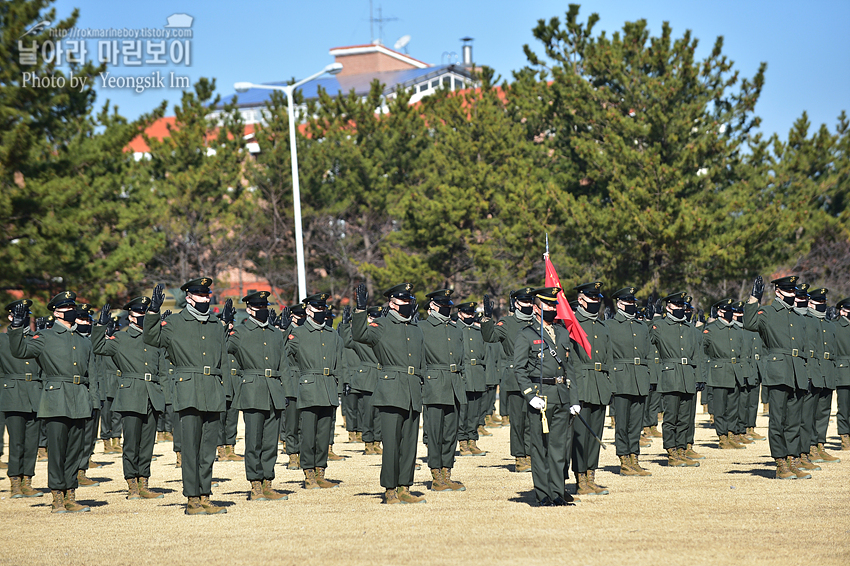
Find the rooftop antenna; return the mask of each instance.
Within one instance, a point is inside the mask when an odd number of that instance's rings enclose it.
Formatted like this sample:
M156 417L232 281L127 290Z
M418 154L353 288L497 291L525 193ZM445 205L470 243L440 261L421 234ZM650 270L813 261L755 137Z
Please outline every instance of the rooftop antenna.
M394 50L399 51L403 49L405 54L408 54L407 46L411 40L411 35L405 35L400 38L397 41L394 45Z
M373 15L373 2L370 0L370 34L372 38L372 44L380 45L382 44L383 28L383 22L396 21L399 19L395 17L382 17L382 6L379 5L378 10L378 16L376 19ZM374 23L377 22L379 27L379 35L377 40L374 35Z

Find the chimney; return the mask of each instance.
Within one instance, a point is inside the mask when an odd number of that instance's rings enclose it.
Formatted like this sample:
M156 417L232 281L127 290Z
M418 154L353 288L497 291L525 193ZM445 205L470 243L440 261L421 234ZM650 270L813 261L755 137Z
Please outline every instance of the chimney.
M465 37L460 39L463 43L462 50L462 56L463 66L468 68L473 67L472 47L471 43L474 39L470 37Z

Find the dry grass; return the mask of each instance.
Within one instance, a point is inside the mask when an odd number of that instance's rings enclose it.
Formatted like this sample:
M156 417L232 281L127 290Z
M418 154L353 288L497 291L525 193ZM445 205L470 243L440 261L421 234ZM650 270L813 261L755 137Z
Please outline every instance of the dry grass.
M102 485L78 490L78 499L92 505L92 513L54 516L49 513L49 498L8 500L8 479L0 482L0 563L17 564L380 564L625 564L787 564L850 565L850 452L837 452L845 462L823 465L810 481L775 481L766 440L743 450L719 451L707 415L697 414L697 449L708 457L698 469L666 468L659 439L642 456L652 478L619 477L613 444L603 454L597 481L611 489L609 496L589 497L573 508L539 508L532 506L531 475L513 473L506 427L479 441L487 456L458 458L453 477L466 483L468 492L429 492L427 465L418 473L413 491L427 494L427 505L380 505L379 456L364 456L338 426L335 450L350 459L329 465L328 478L342 481L339 489L306 491L301 488L302 472L285 470L286 455L280 455L275 486L291 494L288 502L249 502L242 463L216 463L213 475L221 484L212 498L229 508L227 516L184 516L184 500L170 442L156 444L151 486L166 493L164 500L127 502L119 455L103 455L99 443L94 460L107 465L88 473ZM35 486L46 485L46 463L37 464ZM758 431L766 435L767 418L760 416ZM605 427L605 441L612 442L613 429Z

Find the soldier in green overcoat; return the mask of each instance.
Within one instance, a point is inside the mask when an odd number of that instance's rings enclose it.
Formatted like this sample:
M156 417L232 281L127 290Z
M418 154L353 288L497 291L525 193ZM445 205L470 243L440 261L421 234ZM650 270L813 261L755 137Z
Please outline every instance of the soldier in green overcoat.
M836 305L836 314L839 318L834 323L836 359L836 392L838 407L836 417L837 431L841 444L841 450L850 450L850 298L846 298L839 301Z
M370 346L354 340L352 334L352 321L349 307L346 307L340 329L346 348L353 350L356 354L359 361L357 365L353 367L351 388L360 398L358 405L358 421L362 427L362 440L365 446L364 455L381 455L383 451L380 445L382 439L379 414L374 404L374 392L377 384L379 363L376 355ZM367 309L367 324L382 316L382 307L374 306Z
M735 436L738 424L741 388L746 384L745 349L743 333L733 325L734 314L733 309L734 299L728 298L717 302L713 306L717 313L717 319L708 323L703 330L702 348L708 359L706 384L712 388L712 400L715 430L718 436L720 449L743 449L744 445L737 442Z
M53 496L52 513L90 511L89 507L76 502L77 477L84 446L84 420L91 417L92 405L90 393L87 387L92 353L90 341L75 332L77 315L75 293L66 290L55 296L47 305L54 313L56 320L54 326L31 335L25 334L23 325L29 308L21 303L13 308L13 318L9 332L10 348L13 356L23 359L35 359L42 373L43 387L37 413L38 418L46 422L48 457L48 484Z
M737 301L733 306L733 324L744 332L744 357L748 360L750 368L746 378L746 385L742 388L739 415L739 422L744 424L744 431L747 438L754 441L759 440L766 440L765 436L758 434L755 430L758 408L761 377L764 373L764 362L762 358L764 347L759 334L743 328L743 301Z
M487 388L486 368L489 362L487 358L486 345L481 334L480 325L476 326L475 319L476 302L467 302L456 305L458 317L456 325L461 331L463 336L464 378L466 385L467 405L460 405L458 438L461 456L470 455L482 456L487 453L477 446L479 435L478 428L486 409L484 405Z
M221 432L219 414L225 407L222 368L229 369L226 342L228 328L209 312L211 278L203 277L186 282L180 289L187 293L187 306L179 313L160 321L159 312L164 300L164 287L160 284L155 287L144 323L144 342L152 347L164 349L173 365L174 394L173 403L180 422L182 441L182 465L183 493L187 498L186 514L194 515L227 513L226 508L214 505L210 500L212 488L212 469ZM225 305L224 322L231 325L236 314L229 299Z
M11 483L10 498L37 497L43 496L41 492L32 488L32 480L35 474L35 469L39 436L39 422L36 416L42 391L42 380L36 362L29 359L19 359L12 356L8 334L3 332L0 336L0 376L2 383L0 390L0 410L4 415L9 438L9 450L7 474ZM27 315L22 324L23 332L30 335L29 307L33 304L31 300L23 299L6 305L9 323L13 321L12 310L19 305L26 308Z

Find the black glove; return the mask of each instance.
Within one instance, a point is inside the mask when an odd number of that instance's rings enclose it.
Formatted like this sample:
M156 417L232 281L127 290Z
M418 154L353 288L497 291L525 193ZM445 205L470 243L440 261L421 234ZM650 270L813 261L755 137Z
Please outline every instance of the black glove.
M29 307L25 303L21 302L13 307L12 312L13 319L11 323L11 328L19 328L24 326L29 314Z
M389 316L390 309L389 305L388 305L383 308L381 313L381 317L385 317Z
M648 321L652 319L655 313L653 302L651 300L647 302L647 304L645 308L645 314L644 318Z
M653 384L651 383L649 387L649 391L651 392L655 392L657 389L657 384Z
M221 320L226 324L233 324L235 319L236 311L233 305L232 299L227 299L223 308Z
M510 300L509 312L514 313L516 309L515 303L516 301L517 300L513 297L511 297Z
M837 320L840 316L836 307L832 306L831 306L827 308L826 316L827 320Z
M279 318L278 323L278 327L283 331L287 330L292 323L290 310L288 307L284 307Z
M46 328L47 324L47 317L38 317L36 320L36 330L38 331L43 330Z
M154 289L151 298L151 303L148 309L150 312L158 314L161 307L165 299L164 290L164 284L157 284Z
M718 317L718 310L716 306L712 306L710 310L710 318L716 320Z
M492 300L489 296L485 294L483 298L483 313L485 318L491 318L493 313L494 304Z
M364 310L367 308L368 300L368 296L367 289L365 284L362 283L357 286L355 290L356 306L357 310Z
M664 309L663 308L663 304L661 299L660 298L655 301L654 308L654 313L657 314L662 314Z
M101 326L107 325L111 319L110 314L110 303L105 303L101 310L101 312L97 324Z
M276 311L272 308L273 309L269 309L269 313L268 320L269 325L275 327L278 325L278 319Z
M759 302L761 301L764 293L765 286L763 278L760 275L755 278L752 289L751 295L756 298Z
M117 322L111 319L105 324L106 328L105 333L107 337L113 336L117 330Z
M699 323L705 324L706 320L705 317L704 312L702 309L698 309L697 314L697 319Z
M351 307L349 306L345 306L343 310L342 319L342 323L345 324L349 323L351 320Z
M343 384L343 394L344 396L348 396L351 392L351 385L347 383Z
M706 383L704 382L697 382L696 385L696 391L699 392L704 391L706 387Z
M160 317L161 321L163 321L169 316L173 313L172 312L170 309L166 309L165 311L161 313Z
M606 307L604 313L604 319L602 320L608 320L614 318L615 314L613 309L610 307Z

